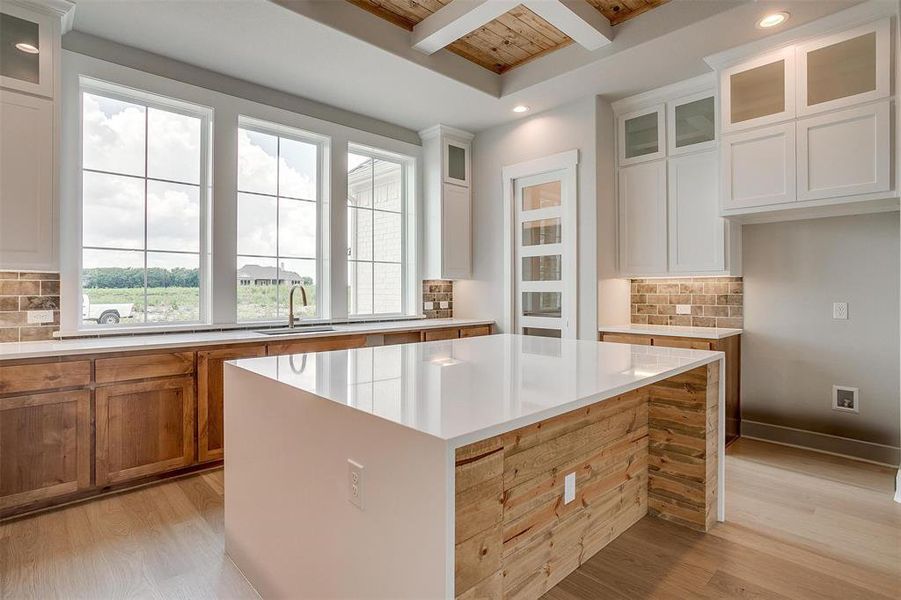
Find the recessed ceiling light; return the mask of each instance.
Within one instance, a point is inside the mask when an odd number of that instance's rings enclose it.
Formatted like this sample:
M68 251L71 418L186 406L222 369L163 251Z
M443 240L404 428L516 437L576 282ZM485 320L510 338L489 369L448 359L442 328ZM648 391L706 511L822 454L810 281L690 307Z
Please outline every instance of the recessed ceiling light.
M783 11L769 14L760 19L757 23L757 27L763 29L771 28L780 25L789 19L789 13Z
M511 110L516 113L524 113L530 110L531 109L527 106L523 105L517 105Z
M21 51L30 54L39 54L39 49L35 46L31 44L23 42L20 42L15 45L16 48Z

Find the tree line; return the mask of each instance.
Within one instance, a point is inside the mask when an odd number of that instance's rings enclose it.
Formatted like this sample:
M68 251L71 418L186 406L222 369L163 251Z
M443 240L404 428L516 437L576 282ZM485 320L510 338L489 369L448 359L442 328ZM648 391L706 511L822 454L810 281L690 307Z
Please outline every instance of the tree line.
M87 289L94 288L143 288L145 284L145 270L141 268L104 267L102 268L84 269L82 273L83 287ZM150 288L183 287L199 287L200 282L199 269L175 268L171 269L159 268L147 268L146 273L146 285Z

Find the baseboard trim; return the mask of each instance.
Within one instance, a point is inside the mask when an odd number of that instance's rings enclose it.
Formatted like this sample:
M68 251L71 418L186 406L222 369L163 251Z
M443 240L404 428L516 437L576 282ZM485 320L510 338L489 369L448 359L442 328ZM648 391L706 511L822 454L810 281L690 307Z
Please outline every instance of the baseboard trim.
M792 446L896 468L901 464L901 448L832 435L777 425L746 420L742 419L741 432L742 437Z
M896 488L895 492L894 501L901 504L901 469L899 469L897 473L896 480Z

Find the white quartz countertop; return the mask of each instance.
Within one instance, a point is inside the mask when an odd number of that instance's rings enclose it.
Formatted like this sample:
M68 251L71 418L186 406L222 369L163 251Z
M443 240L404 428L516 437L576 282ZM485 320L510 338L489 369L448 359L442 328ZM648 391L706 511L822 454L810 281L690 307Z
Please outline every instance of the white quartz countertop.
M453 340L286 356L278 356L236 360L229 364L296 389L371 414L447 441L455 448L546 419L642 387L717 360L725 356L719 352L558 339L505 334Z
M605 325L599 326L599 333L622 333L627 334L684 337L707 339L721 339L741 334L743 329L731 328L697 327L635 324L625 325Z
M410 320L388 321L334 325L334 331L304 333L303 327L298 326L297 333L282 335L268 335L245 329L184 333L164 333L141 335L126 335L45 341L0 343L0 361L30 358L174 348L208 346L233 343L269 341L274 342L358 334L378 334L417 329L435 329L491 324L494 320L438 319L412 319Z

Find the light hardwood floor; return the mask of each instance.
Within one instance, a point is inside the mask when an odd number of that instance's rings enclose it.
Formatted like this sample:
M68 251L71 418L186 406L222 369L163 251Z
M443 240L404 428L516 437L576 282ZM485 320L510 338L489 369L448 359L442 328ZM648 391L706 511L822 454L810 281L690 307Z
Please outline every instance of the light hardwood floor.
M547 594L545 600L593 600L603 598L812 598L901 598L901 505L891 502L894 473L891 469L742 439L730 448L727 463L727 521L705 536L651 517L643 519ZM223 554L223 524L222 471L215 471L77 505L0 526L0 599L106 598L256 598L256 594Z

